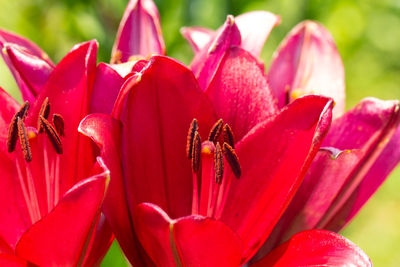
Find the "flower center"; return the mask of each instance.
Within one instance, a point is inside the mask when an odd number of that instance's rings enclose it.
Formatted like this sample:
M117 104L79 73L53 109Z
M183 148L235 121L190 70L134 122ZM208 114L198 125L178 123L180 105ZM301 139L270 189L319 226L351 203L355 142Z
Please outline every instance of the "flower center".
M9 130L7 142L7 148L9 153L16 151L15 163L18 179L20 183L21 189L32 223L37 221L51 210L57 204L59 197L59 189L60 183L59 174L60 156L63 152L63 148L60 136L64 136L64 122L62 116L58 114L53 114L53 126L48 120L50 113L50 105L47 97L43 102L38 117L37 128L25 125L25 119L28 113L29 107L29 102L25 102L19 111L14 116L9 126ZM46 198L37 197L42 191L40 185L44 176L46 188ZM36 158L34 161L40 164L38 168L35 163L32 167L33 154ZM53 146L54 150L48 150L48 141ZM17 146L18 139L20 143L20 150ZM42 132L45 136L41 137ZM40 202L44 199L45 203ZM44 165L42 169L41 163Z
M218 218L222 212L229 188L231 183L232 175L224 175L224 159L229 165L235 177L238 178L241 176L241 169L239 161L234 149L234 140L233 133L230 126L223 123L222 119L218 120L211 129L207 141L201 142L201 138L198 132L199 128L197 120L193 119L188 132L186 153L188 158L192 161L193 184L192 214L198 214L209 217ZM223 144L221 148L220 142Z

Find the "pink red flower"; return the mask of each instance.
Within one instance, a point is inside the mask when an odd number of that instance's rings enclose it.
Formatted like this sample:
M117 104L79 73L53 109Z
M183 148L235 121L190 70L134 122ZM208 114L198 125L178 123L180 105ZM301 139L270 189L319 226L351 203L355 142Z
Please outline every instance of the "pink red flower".
M90 95L95 73L97 44L94 40L75 46L52 70L37 92L30 87L36 80L35 76L23 77L28 71L17 73L21 79L19 85L27 85L26 96L34 96L30 101L21 106L4 91L0 91L2 131L0 135L1 185L1 200L3 204L0 210L1 225L0 230L1 249L0 260L3 264L20 263L25 264L29 262L40 266L73 265L81 264L91 266L103 258L112 240L112 234L101 213L101 208L109 180L109 172L100 158L95 159L90 141L76 131L80 121L89 111ZM16 63L19 57L13 57L18 53L25 53L30 47L19 38L14 36L19 45L3 43L5 56ZM13 63L12 68L21 66ZM31 59L37 59L30 53ZM32 68L32 72L41 70Z

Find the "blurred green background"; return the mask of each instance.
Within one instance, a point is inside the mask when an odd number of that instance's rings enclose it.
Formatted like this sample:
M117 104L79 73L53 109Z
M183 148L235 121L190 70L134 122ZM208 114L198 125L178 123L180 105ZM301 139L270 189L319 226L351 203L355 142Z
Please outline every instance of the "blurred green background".
M224 22L227 14L237 15L250 10L268 10L280 15L283 23L272 32L262 53L262 58L268 66L272 53L287 32L296 24L305 19L312 19L322 22L332 33L343 58L347 76L347 108L353 107L361 98L372 96L384 99L400 99L400 0L255 0L251 1L229 0L171 0L167 1L155 0L160 12L164 36L168 54L188 64L192 56L191 50L179 33L180 27L186 25L197 25L216 28ZM99 60L109 62L111 49L119 23L128 0L64 0L60 1L42 0L0 0L0 27L15 32L32 40L44 49L54 61L58 62L75 43L96 38L100 43ZM360 246L371 258L375 266L400 266L400 169L398 168L342 234ZM0 85L20 100L14 80L5 66L1 61L0 66ZM101 266L127 266L116 243L115 243Z

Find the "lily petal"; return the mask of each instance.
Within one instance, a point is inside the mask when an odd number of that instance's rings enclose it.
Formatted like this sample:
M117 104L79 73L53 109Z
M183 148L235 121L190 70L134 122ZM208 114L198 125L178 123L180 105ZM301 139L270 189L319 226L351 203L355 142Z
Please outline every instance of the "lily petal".
M399 119L398 103L394 101L384 101L370 98L362 101L354 108L341 117L333 121L330 131L326 137L323 145L341 148L330 152L325 148L317 154L292 202L287 209L259 254L264 255L277 245L287 240L294 234L301 231L316 228L326 229L325 223L331 218L339 222L332 214L344 208L347 212L353 202L347 204L348 207L342 208L341 206L360 184L371 165L382 151L381 144L386 139L391 137ZM376 188L380 183L370 181L368 187ZM347 221L341 221L341 226ZM376 187L369 185L374 183ZM332 155L338 152L339 155ZM338 218L343 220L343 216Z
M209 42L206 47L205 47L196 55L191 64L191 68L193 72L197 78L199 85L202 90L206 90L227 50L232 46L240 45L241 41L240 33L238 28L234 20L233 16L229 15L226 20L225 24L217 31L215 39Z
M131 56L141 56L146 57L152 54L165 54L165 46L161 30L160 20L157 8L152 0L130 0L130 1L125 11L119 27L116 39L113 47L111 63L119 63L127 62Z
M112 230L105 217L103 213L99 217L93 232L92 234L92 238L89 244L85 259L84 260L82 266L100 266L101 263L104 257L107 253L114 239L114 236Z
M314 96L307 96L298 99L284 109L274 118L258 125L235 146L242 170L242 175L238 180L233 176L233 172L229 168L224 172L223 181L231 181L231 185L226 185L228 190L227 199L221 203L229 203L229 205L219 205L224 209L217 211L217 217L233 229L241 238L245 244L246 251L244 252L243 263L256 253L276 224L300 185L307 169L309 166L330 126L331 118L332 100L324 97Z
M273 28L280 24L280 17L272 13L265 11L253 11L242 14L236 17L235 20L239 29L242 39L241 47L249 52L254 56L258 58L260 55L265 42Z
M252 265L253 267L272 266L283 266L287 267L302 266L347 266L372 267L372 263L366 254L358 247L353 243L340 235L330 232L322 230L312 230L299 233L295 235L288 241L277 248L260 261Z
M65 137L63 140L64 153L60 157L60 173L64 173L61 181L60 190L61 194L65 193L71 187L80 180L88 176L95 159L92 154L92 145L90 140L80 135L77 131L80 122L89 111L89 99L95 79L97 50L98 45L96 41L89 41L74 46L70 52L62 59L51 74L45 86L38 96L26 120L28 125L36 126L40 109L42 104L47 96L51 105L51 115L57 113L62 115L65 123Z
M0 174L2 178L0 180L0 200L7 208L0 209L0 219L2 223L0 225L0 235L8 246L14 249L18 240L23 233L31 224L28 212L23 196L15 168L15 163L13 155L7 152L6 142L8 135L8 127L15 113L20 109L20 105L6 92L0 87L0 152Z
M2 88L0 86L0 139L2 140L0 146L1 151L6 151L6 142L8 135L8 126L16 112L20 109L21 105Z
M221 118L232 127L236 139L239 140L257 124L267 119L278 112L277 103L268 85L267 79L262 68L258 65L258 60L246 51L238 47L232 47L227 50L225 57L221 61L211 82L206 92L212 102L217 114L219 118ZM242 73L246 73L245 77Z
M400 160L400 128L398 127L390 142L386 146L367 173L358 187L354 191L347 201L344 203L342 208L334 215L329 223L324 227L327 229L331 229L335 231L339 231L354 217L367 201L375 192L385 180L393 169L396 167Z
M34 265L32 265L25 261L11 254L0 254L0 266L15 267L34 267Z
M129 259L131 263L139 264L143 256L139 254L140 249L134 231L130 218L130 212L128 208L128 203L126 197L124 181L122 177L121 160L121 142L120 137L121 127L120 123L109 115L101 114L92 114L84 118L79 126L79 131L92 139L99 147L101 151L101 155L110 170L111 176L110 188L103 205L103 211L107 218L111 226L122 249ZM142 261L141 265L145 265Z
M192 194L192 179L188 179L192 174L189 161L186 157L186 145L187 131L192 120L196 117L201 126L200 135L207 136L209 128L216 121L213 109L207 97L201 92L191 71L175 60L161 56L155 56L150 59L149 65L141 72L127 80L115 104L113 115L122 122L122 161L126 188L128 188L128 202L131 208L142 202L149 202L157 204L174 217L178 217L190 214Z
M9 63L12 67L12 71L18 85L20 89L24 100L27 100L33 102L35 98L42 89L54 67L46 61L36 56L14 44L10 44L6 43L3 49L3 53L5 53L8 58Z
M335 199L331 204L328 210L324 214L317 226L319 228L324 228L328 221L340 210L363 179L384 149L388 141L393 135L399 123L400 117L399 101L384 101L372 98L367 98L359 103L355 108L333 122L331 129L324 141L324 145L337 147L340 149L361 149L365 156L358 163L349 177L343 177L345 184L337 193Z
M239 238L225 225L218 221L208 218L200 216L188 216L175 220L171 220L166 213L157 206L149 203L142 203L135 208L134 217L135 228L141 242L157 266L176 266L175 263L179 263L183 266L239 266L241 258L241 246Z
M343 63L335 45L332 37L328 31L320 24L312 21L304 21L296 26L283 41L274 55L268 75L270 85L278 101L280 108L300 95L309 94L319 94L334 98L336 105L334 111L334 117L337 117L344 113L345 107L345 88Z
M110 114L112 110L120 89L124 82L124 78L116 71L109 65L104 63L100 63L97 67L91 100L90 109L91 113L101 113Z
M215 35L215 31L206 28L200 27L184 27L180 29L180 31L183 37L188 41L191 46L194 53L196 54L204 48L206 47L206 46L212 39Z
M21 238L16 247L16 255L41 266L74 266L82 262L88 243L88 239L93 230L94 223L99 215L101 206L106 192L109 181L109 172L99 157L98 162L103 167L103 172L94 176L81 181L68 191L53 210L45 217L32 226ZM59 228L65 226L62 230Z
M3 46L7 43L11 44L15 44L17 45L31 54L46 61L49 65L54 66L54 65L49 57L41 48L31 41L23 37L11 32L4 30L0 29L0 48L3 49Z

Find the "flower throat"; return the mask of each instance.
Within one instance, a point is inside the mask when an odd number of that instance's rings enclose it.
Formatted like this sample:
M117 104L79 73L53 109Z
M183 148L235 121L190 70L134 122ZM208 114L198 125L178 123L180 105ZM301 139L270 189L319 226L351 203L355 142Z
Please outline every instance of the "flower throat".
M236 178L240 178L241 174L241 169L238 157L234 148L234 138L232 130L228 124L224 124L222 119L218 120L214 125L210 131L207 141L202 142L199 132L199 126L197 120L193 119L189 129L187 138L186 155L191 160L193 180L192 214L197 214L208 217L219 218L223 210L231 182L232 175L224 175L224 158L230 167L232 172Z
M32 223L37 221L50 211L58 202L59 197L60 177L59 169L60 163L60 156L63 152L63 148L61 139L64 135L64 122L63 117L59 114L54 113L52 118L53 126L48 120L50 113L50 104L47 97L43 102L38 115L37 128L24 125L26 116L27 117L30 104L26 101L19 111L13 117L9 126L7 142L7 149L9 153L16 151L15 163L17 171L17 176L20 183L21 189ZM36 152L38 157L38 155L43 154L43 160L39 159L35 162L43 163L44 167L44 175L46 187L46 203L40 203L40 198L38 198L38 190L40 193L40 181L42 174L37 171L34 166L30 165ZM48 140L54 148L55 153L47 149ZM43 132L47 138L42 138L40 144L38 138ZM20 141L21 151L16 150L18 140Z

